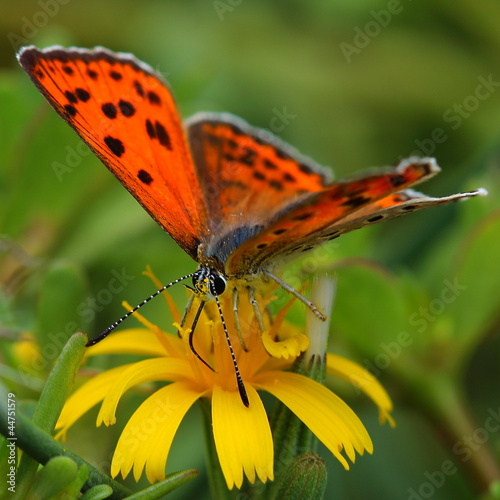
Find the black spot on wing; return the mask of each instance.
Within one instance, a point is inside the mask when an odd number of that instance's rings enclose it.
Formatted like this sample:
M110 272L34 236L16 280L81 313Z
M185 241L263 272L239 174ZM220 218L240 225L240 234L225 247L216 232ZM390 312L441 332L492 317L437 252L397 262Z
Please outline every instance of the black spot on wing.
M87 69L87 75L93 80L97 80L98 76L98 74L95 70L89 69Z
M264 167L269 170L277 170L278 168L276 164L270 160L269 161L266 157L263 162Z
M85 102L89 100L90 99L90 95L88 91L82 88L76 88L75 91L75 93L77 97L80 101Z
M73 117L76 115L77 111L77 110L74 105L68 104L64 106L64 109L67 115L71 116L69 117Z
M120 139L109 136L104 137L104 141L107 146L112 153L117 157L121 157L125 151L125 148L123 143Z
M294 221L303 221L308 219L314 215L314 213L312 212L307 212L305 213L296 215L293 218Z
M156 105L161 105L161 101L160 97L156 92L152 91L148 91L147 94L148 99L151 104Z
M299 163L298 166L300 171L304 173L309 175L313 173L314 173L312 168L309 166L303 163Z
M141 97L145 97L145 92L143 87L141 83L137 80L135 80L133 84L135 90L137 94Z
M370 202L371 200L372 199L362 196L356 196L354 197L348 198L347 200L342 203L342 206L350 207L352 208L356 208L366 204ZM335 193L336 197L337 193Z
M128 101L121 99L119 100L118 106L122 114L126 117L130 117L134 115L135 113L135 107Z
M377 215L372 217L368 219L367 218L368 222L373 223L378 221L384 218L384 216L382 215Z
M122 79L123 77L121 73L114 70L111 70L109 73L109 75L113 80L118 81Z
M255 161L256 155L257 155L256 151L250 148L245 148L245 150L243 154L239 159L239 161L245 165L249 166L253 166Z
M137 176L139 180L145 184L150 185L153 181L153 179L151 175L146 171L142 169L138 172Z
M62 68L63 72L70 76L72 76L74 73L74 71L72 67L67 65L64 65Z
M158 121L156 121L155 124L155 128L156 136L161 145L162 145L167 148L167 149L172 150L171 141L170 142L170 137L164 126Z
M269 183L270 187L278 191L282 191L284 189L283 184L279 181L272 179Z
M260 180L266 180L266 176L262 173L258 171L254 171L252 174L255 179Z
M398 187L406 183L407 181L405 177L401 175L394 175L396 176L391 176L389 180L391 185L394 187Z
M117 115L117 111L116 107L113 103L109 102L101 105L101 108L105 116L111 119L115 119Z
M64 93L65 96L69 103L75 104L78 100L74 93L73 93L70 91L66 90Z
M151 139L155 139L156 137L156 131L154 126L150 119L146 119L146 130L148 135Z

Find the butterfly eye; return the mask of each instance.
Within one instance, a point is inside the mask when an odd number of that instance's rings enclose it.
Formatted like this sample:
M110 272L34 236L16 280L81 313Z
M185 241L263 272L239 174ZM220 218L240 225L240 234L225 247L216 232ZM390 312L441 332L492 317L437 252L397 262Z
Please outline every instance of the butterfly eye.
M220 275L213 275L211 280L210 281L210 290L212 294L212 295L216 296L220 295L225 291L226 287L226 279Z

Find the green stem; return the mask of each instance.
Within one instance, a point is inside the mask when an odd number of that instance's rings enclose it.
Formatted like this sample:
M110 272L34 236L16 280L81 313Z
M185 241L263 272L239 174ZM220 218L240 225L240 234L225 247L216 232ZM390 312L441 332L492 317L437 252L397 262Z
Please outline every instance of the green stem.
M132 492L120 484L108 477L104 475L94 467L72 452L66 449L64 445L58 442L45 432L38 428L23 414L17 412L16 417L16 435L17 437L16 446L21 449L31 457L41 464L45 464L51 458L55 456L68 456L76 462L80 468L84 463L88 468L89 472L89 477L85 484L84 490L98 484L107 484L112 487L114 493L109 498L112 500L118 500L129 496ZM0 433L8 437L9 430L7 424L8 419L4 405L0 405Z
M203 413L203 417L205 434L206 451L207 461L207 471L211 495L211 498L223 500L229 500L231 496L226 484L219 462L213 436L211 420L211 408L210 403L202 399L199 403Z

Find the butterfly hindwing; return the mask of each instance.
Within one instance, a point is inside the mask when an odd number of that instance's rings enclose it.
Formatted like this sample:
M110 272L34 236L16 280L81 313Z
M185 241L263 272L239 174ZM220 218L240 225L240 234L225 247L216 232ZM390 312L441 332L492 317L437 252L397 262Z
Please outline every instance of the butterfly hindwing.
M264 267L278 260L312 248L358 228L402 215L409 212L482 194L484 190L463 193L441 198L433 198L406 188L413 186L428 179L440 171L433 158L409 158L392 169L380 174L366 175L357 180L334 183L325 190L300 200L293 206L288 207L276 216L265 229L242 244L230 255L226 263L228 274L242 268L254 270Z
M269 217L305 195L323 190L329 183L330 172L314 163L311 159L302 156L288 145L279 140L269 132L249 126L246 122L227 113L199 113L187 121L187 134L197 173L209 207L214 232L232 231L236 228L266 223Z
M52 106L70 125L111 171L149 213L189 255L196 259L198 245L208 231L205 203L196 176L177 109L171 93L161 76L151 68L128 54L114 53L103 48L96 48L92 50L51 47L41 50L31 46L21 50L18 56L21 65Z

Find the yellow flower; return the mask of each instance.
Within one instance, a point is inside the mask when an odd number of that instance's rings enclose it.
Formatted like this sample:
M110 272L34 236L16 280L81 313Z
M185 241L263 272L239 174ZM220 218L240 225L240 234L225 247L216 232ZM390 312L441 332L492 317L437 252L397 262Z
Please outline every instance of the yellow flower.
M182 420L191 406L201 397L211 400L211 414L214 440L221 468L229 489L242 487L244 476L253 484L257 477L263 482L273 479L273 440L267 414L257 391L267 391L285 404L323 443L348 470L347 458L354 463L356 453L372 452L373 446L367 431L356 415L338 396L321 384L302 375L288 371L296 359L309 345L308 338L282 319L287 310L281 311L271 324L264 314L265 331L263 335L249 303L241 299L239 308L245 351L236 335L233 314L225 317L233 348L249 400L249 406L245 407L238 392L233 364L215 304L207 304L194 334L194 345L197 352L213 369L209 368L194 355L188 344L188 331L182 330L181 337L165 333L136 312L135 317L146 327L114 333L104 341L88 349L88 355L132 353L149 357L144 360L105 371L83 384L68 400L56 426L62 436L75 421L97 403L102 402L96 425L115 423L115 413L119 400L128 389L145 382L164 381L169 383L152 394L142 403L127 423L118 441L111 465L111 476L127 476L132 469L137 481L144 470L150 483L164 479L167 459L173 439ZM359 366L338 356L328 355L327 371L354 383L377 403L384 418L388 418L392 407L387 395L376 379ZM220 298L223 310L232 312L232 300L224 294ZM179 321L178 313L167 298L174 318Z

